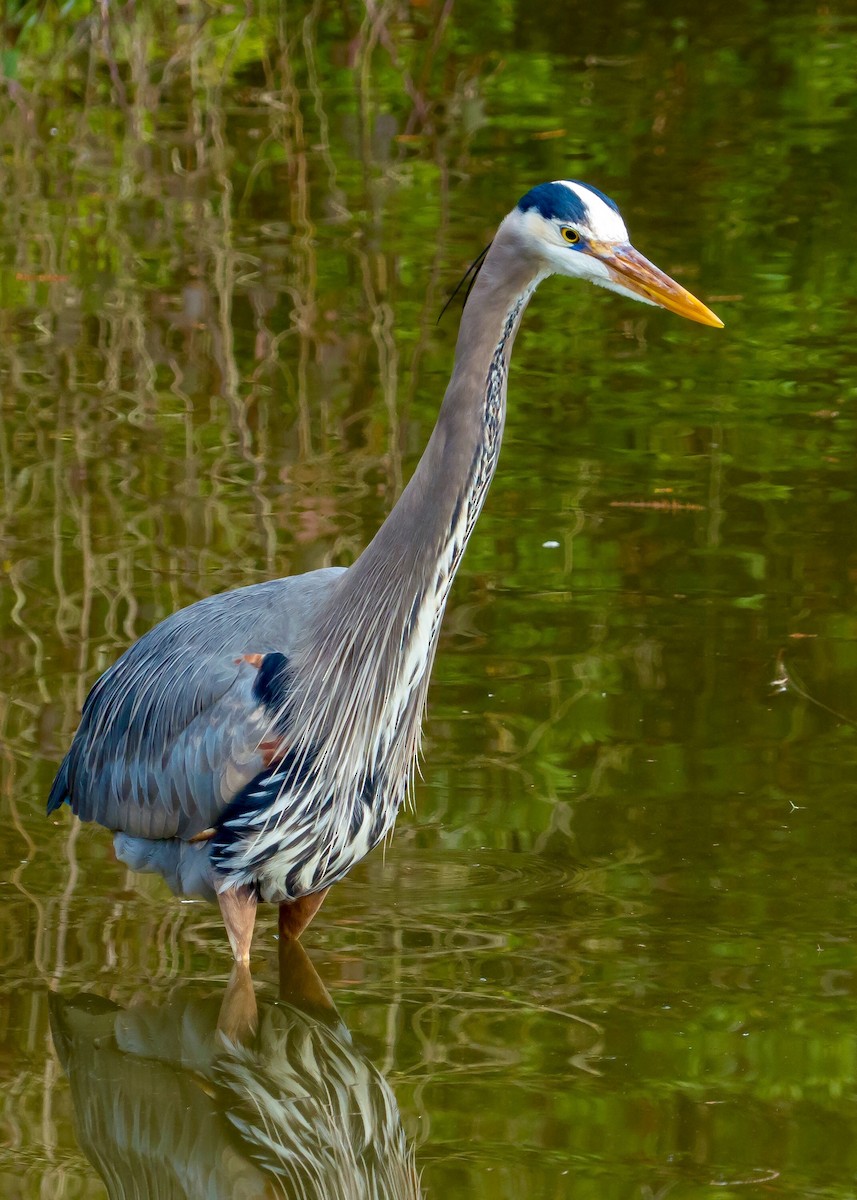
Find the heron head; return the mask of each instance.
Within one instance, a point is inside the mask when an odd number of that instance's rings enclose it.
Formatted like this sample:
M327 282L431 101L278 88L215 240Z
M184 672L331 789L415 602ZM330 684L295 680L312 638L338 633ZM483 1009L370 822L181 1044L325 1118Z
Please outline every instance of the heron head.
M551 272L584 279L631 298L662 307L687 318L711 326L722 327L723 322L694 296L631 247L626 227L615 203L597 189L579 182L564 180L540 184L529 191L519 202L511 216L522 239L530 242Z

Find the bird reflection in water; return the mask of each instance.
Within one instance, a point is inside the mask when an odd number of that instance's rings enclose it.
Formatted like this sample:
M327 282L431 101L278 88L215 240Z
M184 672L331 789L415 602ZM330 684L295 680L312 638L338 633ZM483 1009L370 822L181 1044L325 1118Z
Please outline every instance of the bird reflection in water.
M279 1001L257 1004L247 968L237 964L225 996L202 998L188 990L161 1004L143 1004L124 1009L93 993L51 998L51 1026L59 1058L70 1081L79 1144L106 1184L110 1200L269 1200L418 1200L420 1191L413 1153L404 1135L394 1094L383 1075L356 1049L323 984L297 941L286 941L281 948Z

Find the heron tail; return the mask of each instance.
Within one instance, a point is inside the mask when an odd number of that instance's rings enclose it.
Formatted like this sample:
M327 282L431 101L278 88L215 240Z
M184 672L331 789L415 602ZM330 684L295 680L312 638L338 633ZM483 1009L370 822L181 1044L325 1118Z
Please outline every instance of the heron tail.
M61 807L65 803L69 801L69 758L67 754L52 784L46 807L47 816Z

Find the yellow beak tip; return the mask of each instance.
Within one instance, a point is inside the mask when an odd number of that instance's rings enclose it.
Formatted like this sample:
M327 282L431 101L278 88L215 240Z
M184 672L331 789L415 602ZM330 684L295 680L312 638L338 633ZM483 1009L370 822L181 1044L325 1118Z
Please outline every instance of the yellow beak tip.
M725 328L725 323L719 317L710 310L706 309L706 320L702 322L716 328Z
M592 243L589 252L606 264L613 279L625 289L681 317L715 328L724 328L724 322L705 305L683 287L646 259L629 244L620 246L603 246Z

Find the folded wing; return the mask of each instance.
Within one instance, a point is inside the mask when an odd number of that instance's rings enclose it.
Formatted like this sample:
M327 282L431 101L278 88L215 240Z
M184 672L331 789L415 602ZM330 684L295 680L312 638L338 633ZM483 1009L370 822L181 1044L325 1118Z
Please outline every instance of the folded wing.
M85 704L80 726L49 794L49 813L66 801L80 818L136 837L189 839L213 826L231 801L269 764L271 722L282 709L290 679L288 659L307 622L341 572L331 569L259 585L205 599L171 616L140 639L96 682Z

